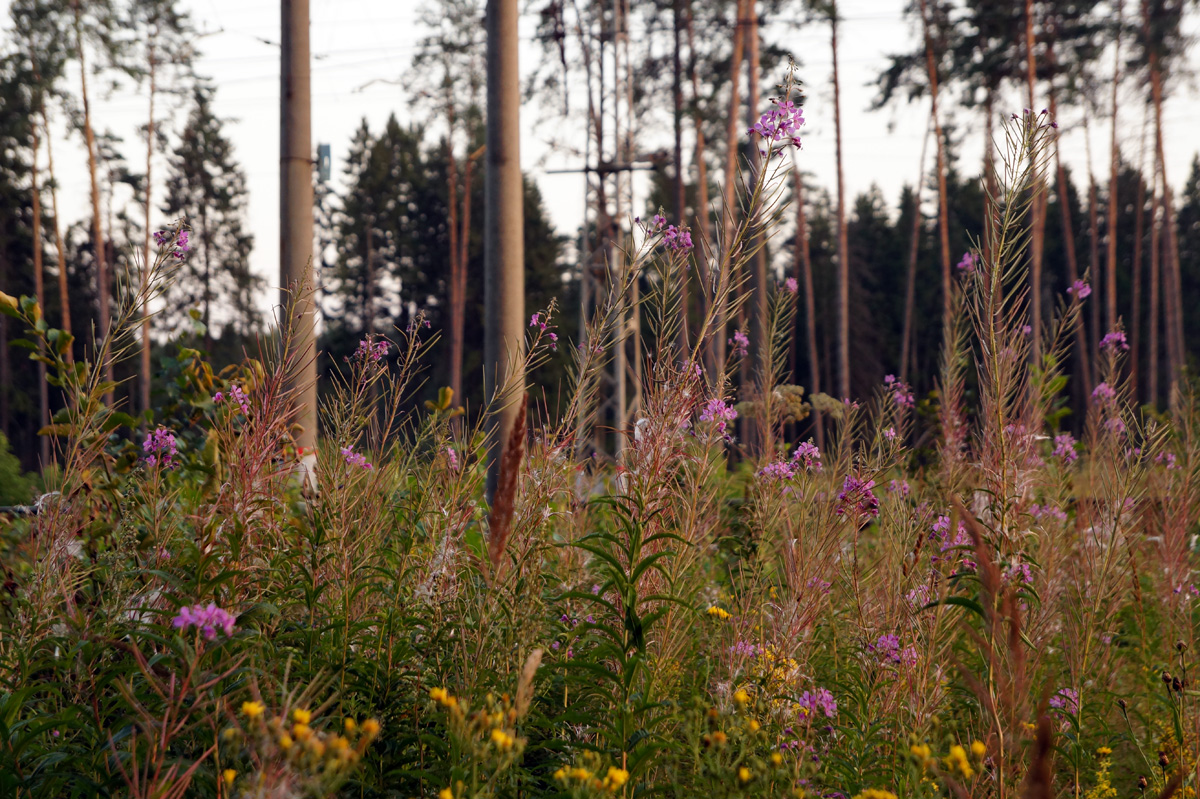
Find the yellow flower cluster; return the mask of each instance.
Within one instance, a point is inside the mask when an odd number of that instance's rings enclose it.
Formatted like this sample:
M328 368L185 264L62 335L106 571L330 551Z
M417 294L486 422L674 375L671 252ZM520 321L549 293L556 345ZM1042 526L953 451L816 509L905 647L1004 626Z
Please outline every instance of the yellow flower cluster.
M853 799L899 799L894 793L881 789L869 788L856 795Z
M620 790L627 782L629 778L629 771L613 766L609 766L603 779L598 778L593 770L580 766L576 766L569 768L560 768L554 773L554 778L565 785L588 786L598 790L613 792Z
M445 688L435 687L429 691L429 697L444 707L449 709L456 708L458 701L454 696L450 695Z
M950 747L949 754L944 759L944 763L947 769L952 772L959 772L964 779L971 779L975 773L969 760L966 751L963 746L956 744Z
M729 620L732 616L729 612L718 606L714 605L708 608L706 612L709 616L717 619L723 621Z

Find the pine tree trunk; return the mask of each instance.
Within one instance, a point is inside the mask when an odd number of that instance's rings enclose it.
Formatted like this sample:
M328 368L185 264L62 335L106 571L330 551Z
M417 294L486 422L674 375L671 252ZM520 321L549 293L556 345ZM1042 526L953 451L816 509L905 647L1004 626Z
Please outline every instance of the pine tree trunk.
M683 119L684 115L682 47L683 21L682 0L673 0L672 8L674 33L673 46L673 61L674 145L674 159L675 173L673 185L674 217L678 225L685 226L686 200L683 159ZM680 356L685 358L689 347L689 271L683 268L678 276L680 294L679 303L680 320L677 343Z
M1123 23L1123 0L1117 0L1117 19L1114 58L1114 71L1111 90L1110 180L1108 193L1107 218L1106 287L1105 293L1107 330L1116 330L1118 317L1117 306L1117 231L1119 179L1118 114L1118 90L1121 77L1121 40L1120 35Z
M151 38L149 48L149 112L147 133L146 182L144 196L145 212L144 253L142 271L143 292L141 342L141 410L147 413L151 408L151 327L148 303L149 292L147 285L150 278L151 248L152 174L152 161L155 131L154 105L156 89L156 62L153 38Z
M1054 139L1054 151L1056 166L1057 191L1061 215L1064 244L1066 255L1068 279L1073 286L1078 279L1078 265L1073 221L1070 210L1068 179L1061 159L1060 140L1056 135ZM1079 368L1084 397L1090 397L1092 389L1091 370L1086 330L1081 315L1076 317L1074 325ZM1057 97L1052 83L1049 97L1051 117L1057 120Z
M1156 155L1162 182L1163 234L1165 239L1162 243L1165 249L1160 260L1163 269L1164 311L1168 357L1168 406L1173 416L1178 413L1178 383L1184 363L1185 353L1183 339L1181 284L1172 195L1166 168L1162 118L1163 100L1162 72L1156 55L1152 50L1150 62L1151 84L1155 118Z
M836 0L831 0L830 11L832 66L837 176L837 227L838 275L837 288L838 348L838 388L841 398L849 398L851 383L849 351L849 273L848 244L845 213L845 183L844 179L840 109L840 87L839 83L837 26L838 16Z
M449 384L454 402L462 402L462 372L464 316L464 302L460 292L459 242L457 185L458 179L457 161L454 152L455 111L452 90L447 97L448 134L447 139L447 192L448 196L449 276ZM470 187L466 186L465 191L469 196ZM449 86L449 75L446 82Z
M748 389L760 399L761 414L751 419L748 426L750 450L761 455L772 451L772 430L769 393L772 388L766 382L770 369L769 359L770 351L770 327L768 305L768 280L766 258L766 244L760 235L755 237L754 246L757 250L752 257L749 289L751 302L749 313L751 352L746 361L749 373L748 380L743 380L743 390ZM757 2L751 0L746 29L748 80L748 90L746 110L748 129L758 121L759 106L760 42ZM750 176L751 184L755 184L763 167L763 160L759 151L760 143L756 135L750 133L747 137L747 159L751 169Z
M925 176L925 160L930 131L933 125L932 113L923 139L922 150L919 164L920 170L913 196L913 222L910 234L910 247L906 275L899 372L901 381L906 383L912 353L914 332L916 270L921 230L921 197Z
M728 273L736 259L732 243L737 212L736 197L738 122L740 68L744 58L745 40L745 19L748 13L749 0L738 0L736 7L736 16L733 54L730 67L730 98L727 120L725 168L722 210L722 247L719 282L732 283L732 278ZM726 292L717 291L715 297L717 305L714 315L713 347L714 355L714 370L710 376L715 385L720 385L725 370L726 356L727 313L728 307Z
M48 122L44 96L39 98L42 123L42 129L45 135L48 162L47 167L49 179L57 261L59 300L60 298L61 327L66 333L71 334L72 328L70 310L70 301L65 251L59 220L56 183L52 150L52 138ZM73 343L65 353L67 362L73 362Z
M1045 198L1040 170L1035 177L1031 207L1030 274L1030 304L1033 350L1035 362L1040 358L1042 317L1042 283L1045 213ZM1037 114L1035 99L1036 66L1034 51L1034 11L1033 0L1025 0L1025 41L1027 96L1028 108L1031 115Z
M1159 318L1161 290L1160 247L1159 199L1158 195L1159 175L1159 164L1155 156L1151 200L1150 233L1150 292L1148 314L1148 336L1147 363L1148 393L1146 399L1157 408L1159 398L1160 353L1159 334L1160 322Z
M1099 274L1098 223L1098 187L1094 177L1089 171L1089 275L1091 282L1095 286ZM1090 353L1093 357L1093 384L1100 382L1099 367L1099 352L1098 343L1101 337L1100 297L1093 297L1090 303L1091 327Z
M97 154L90 114L90 101L86 79L87 71L84 46L82 38L80 0L72 0L76 46L76 53L80 67L81 95L84 131L91 191L92 225L98 305L98 330L101 341L108 339L110 323L110 295L106 262L106 245L103 234L99 185L97 175ZM106 380L112 381L112 359L106 356L103 366ZM104 393L104 403L113 404L113 391Z
M927 71L931 92L931 111L934 128L936 148L939 214L939 230L941 253L942 329L948 330L951 289L951 256L949 244L948 204L944 145L938 105L939 93L938 71L936 66L926 0L920 0L920 5Z
M989 86L986 92L985 107L986 120L985 125L984 178L984 223L982 233L982 239L983 261L990 264L992 259L991 225L988 221L995 216L994 200L997 190L995 175L994 148L994 89Z
M805 196L801 171L797 168L792 171L795 185L796 221L796 250L793 267L798 281L804 293L806 336L809 362L809 397L821 390L817 337L815 301L809 236L807 222ZM813 410L813 424L819 448L824 446L823 427L820 412ZM796 374L795 365L791 373ZM793 333L792 342L797 338Z
M1140 405L1139 391L1140 379L1140 336L1142 289L1141 280L1143 239L1145 234L1145 184L1140 162L1138 173L1138 182L1135 209L1135 221L1133 254L1131 270L1132 298L1130 333L1130 394L1135 407Z
M34 284L37 303L44 313L45 309L45 293L43 269L42 228L42 214L38 164L38 156L40 148L40 139L36 124L31 125L32 139L31 144L32 154L30 170L31 178L31 208ZM49 424L49 396L47 378L47 368L44 362L38 360L39 435L40 465L44 470L51 462L50 437L39 433ZM39 340L38 345L38 354L45 356L45 345Z
M692 89L692 113L695 141L694 160L697 172L697 197L695 219L701 247L711 247L713 242L711 224L711 211L709 204L707 165L705 157L706 145L702 119L698 106L700 95L692 6L688 0L687 13L685 21L689 52L689 77ZM700 299L704 306L701 311L706 312L709 299L708 292L709 281L707 270L698 273L701 277L697 282L700 289ZM706 367L712 375L714 368L712 347L705 348Z

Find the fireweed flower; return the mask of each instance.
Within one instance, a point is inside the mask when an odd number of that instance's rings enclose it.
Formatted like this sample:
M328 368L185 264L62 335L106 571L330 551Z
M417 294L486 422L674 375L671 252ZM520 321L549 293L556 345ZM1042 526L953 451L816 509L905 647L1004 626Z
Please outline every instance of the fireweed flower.
M958 270L964 273L972 273L976 270L978 263L978 256L968 250L963 256L956 266Z
M1063 433L1055 436L1054 441L1054 445L1053 456L1062 458L1065 463L1069 464L1078 459L1078 454L1075 450L1076 441L1070 433Z
M776 149L777 144L780 149L789 145L800 148L799 127L805 124L803 109L798 107L791 101L772 98L771 102L775 105L761 116L759 122L748 129L748 134L756 134L766 141L767 147L760 150L763 155Z
M234 401L239 405L244 415L249 415L249 399L240 386L234 384L230 387L228 395L218 392L212 396L215 404L221 404L227 399Z
M1069 294L1073 294L1082 300L1088 297L1092 292L1090 285L1084 281L1080 280L1076 280L1071 287L1070 287L1065 291Z
M213 603L209 603L206 607L199 604L191 607L186 606L181 607L171 623L173 627L182 631L186 630L190 627L196 627L207 641L216 640L218 629L227 637L232 636L236 620L233 615L218 607Z
M784 282L784 287L787 292L792 295L796 294L798 290L798 285L797 280L793 277L787 277Z
M749 340L745 333L740 330L735 330L732 337L727 341L733 348L731 355L734 357L743 357L748 354Z
M360 341L358 347L353 356L356 359L373 363L378 363L387 357L389 346L388 342L384 340L376 341L372 341L369 337Z
M1061 688L1049 699L1049 706L1054 709L1059 711L1063 714L1077 715L1079 707L1079 696L1076 690L1069 688Z
M699 421L716 423L718 433L725 435L728 424L737 418L737 411L719 398L710 399L700 413Z
M448 465L451 471L457 472L459 469L459 460L458 455L453 447L445 447L445 452Z
M143 449L146 454L146 463L150 466L162 465L169 469L173 468L177 454L177 446L176 439L172 432L167 428L160 426L143 441Z
M902 647L899 637L894 634L886 634L877 638L875 642L867 645L866 650L875 655L880 665L895 665L910 666L915 665L918 659L918 654L914 647Z
M892 396L894 403L902 407L911 408L915 406L915 399L909 386L905 383L899 380L893 375L890 374L885 376L884 381L887 390L892 392Z
M168 245L174 240L174 249L171 255L177 259L182 260L190 250L189 239L189 231L185 230L180 230L177 236L170 231L161 230L154 233L153 237L156 244L160 249Z
M853 507L859 515L867 517L879 516L879 503L872 491L876 483L872 480L864 481L853 475L847 475L844 481L843 488L838 496L837 515L845 515L848 509Z
M663 236L663 244L669 251L684 252L690 252L693 248L692 238L690 232L673 225L669 225L666 229Z
M796 470L794 464L784 461L775 461L764 466L756 475L761 479L767 481L788 481L793 479L796 475Z
M373 469L373 466L364 455L353 451L353 445L341 448L341 453L348 465L355 466L367 470Z
M817 446L810 441L800 443L792 455L792 461L798 465L802 464L807 471L814 472L818 472L822 470L821 454Z
M1092 393L1092 398L1095 403L1102 405L1107 404L1115 400L1117 395L1115 390L1106 382L1100 382L1094 389Z
M797 705L806 718L816 717L818 711L828 718L834 718L837 714L837 703L832 693L828 689L817 687L814 692L804 691L798 699Z
M1110 349L1116 349L1129 350L1129 346L1127 342L1125 333L1119 330L1110 332L1104 336L1100 343L1099 347L1102 351Z

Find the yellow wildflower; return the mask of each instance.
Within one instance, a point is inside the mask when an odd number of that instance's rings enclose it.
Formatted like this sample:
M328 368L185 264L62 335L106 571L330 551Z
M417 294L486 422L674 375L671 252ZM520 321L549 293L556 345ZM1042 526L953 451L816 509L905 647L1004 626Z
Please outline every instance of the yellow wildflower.
M761 728L761 724L756 720L750 718L747 725L751 733L757 733Z
M373 719L368 719L362 723L362 730L365 735L372 737L376 736L380 732L381 726L377 720Z
M241 708L242 714L251 719L256 719L262 716L265 711L265 707L263 703L256 701L247 701L242 704Z
M733 697L736 703L743 706L750 702L750 695L743 689L739 689L734 693Z
M553 775L554 779L561 781L565 781L567 777L567 772L565 768L560 767Z
M226 785L231 787L236 779L237 774L234 769L227 769L223 771L223 778Z
M500 729L493 729L491 733L491 739L499 749L504 750L511 749L514 741L513 737L508 734L504 731Z
M856 795L853 799L898 799L895 793L881 789L869 788Z
M983 742L977 740L972 742L970 749L973 756L980 759L983 758L987 751L986 746Z
M753 775L749 768L743 766L739 768L737 773L739 781L743 783L747 783L751 780Z
M293 739L286 733L280 736L279 743L280 748L286 751L290 749L293 744Z
M448 787L440 790L438 795L439 799L454 799L452 790Z
M569 772L569 777L581 781L585 781L593 776L593 772L581 767L574 767Z
M783 758L781 754L777 752L773 752L770 757L772 764L776 766L780 766L783 762Z
M292 713L293 718L297 723L306 725L310 723L312 717L311 712L305 709L297 708Z
M604 782L605 787L611 790L616 790L623 786L627 781L629 777L629 773L625 770L613 766L609 766Z
M1106 746L1101 746L1097 751L1097 755L1101 758L1110 756L1112 753L1112 749Z
M357 728L357 724L353 718L344 718L344 728L347 733L353 733Z
M974 771L967 757L966 750L960 745L956 744L951 747L948 755L944 760L946 767L952 771L956 770L960 772L964 779L969 779L974 776Z
M299 723L294 726L292 733L297 740L303 742L309 739L312 734L311 728L307 724Z
M723 621L731 618L731 614L729 612L718 606L713 605L708 608L706 612L710 616Z

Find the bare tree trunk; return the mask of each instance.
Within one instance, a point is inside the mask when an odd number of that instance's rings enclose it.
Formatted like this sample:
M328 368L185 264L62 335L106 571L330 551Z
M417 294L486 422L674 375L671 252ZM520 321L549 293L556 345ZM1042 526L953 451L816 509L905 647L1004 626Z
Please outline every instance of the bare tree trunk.
M517 373L522 367L524 301L523 180L520 165L520 91L518 22L519 8L518 0L488 0L486 21L487 43L487 147L485 235L485 398L496 405L489 425L487 495L492 501L500 474L500 455L511 436L522 403L524 376Z
M920 170L914 193L913 221L910 238L910 247L907 268L899 372L901 381L906 382L912 353L913 331L915 312L915 293L916 271L921 229L921 196L925 175L924 171L927 146L933 122L932 113L923 141L919 164Z
M1166 170L1162 117L1163 99L1162 72L1156 53L1152 50L1150 61L1151 84L1155 118L1156 156L1162 183L1163 230L1165 251L1161 263L1164 269L1163 284L1169 373L1167 387L1169 408L1173 416L1178 412L1177 387L1185 356L1182 331L1181 273L1180 273L1172 194Z
M464 318L465 304L462 295L462 285L459 280L460 270L459 260L458 195L457 187L458 177L457 162L454 151L455 112L452 89L447 94L448 133L447 138L447 176L449 239L449 314L450 318L449 343L449 384L454 402L462 402L462 367ZM470 187L466 186L465 191L469 196ZM446 87L450 88L449 74Z
M31 127L32 138L31 145L32 152L31 165L31 199L33 266L36 301L44 313L45 307L45 293L43 267L41 194L39 181L38 158L40 147L40 139L37 127L35 123ZM46 364L39 360L37 369L39 392L39 421L40 466L44 469L51 463L50 437L40 433L49 423L49 397ZM39 340L37 353L44 356L45 350L44 344Z
M927 72L930 84L932 105L931 112L933 121L936 147L939 214L939 230L942 262L941 267L942 311L943 330L948 329L951 288L951 256L949 242L948 205L944 146L938 105L939 91L939 83L926 0L920 0L920 5Z
M1123 0L1117 0L1117 17L1113 77L1111 91L1110 177L1107 209L1106 296L1106 324L1108 330L1115 330L1117 325L1117 216L1119 185L1118 106L1118 90L1121 77L1121 31L1123 24Z
M1036 184L1031 204L1030 279L1030 309L1032 321L1032 338L1035 361L1040 357L1040 349L1042 318L1042 305L1041 301L1045 218L1045 194L1041 191L1042 179L1040 171L1035 177ZM1033 0L1024 0L1027 99L1030 115L1036 114L1035 97L1036 68L1034 50L1034 11Z
M722 213L723 230L721 271L726 274L732 267L735 260L732 245L737 210L736 195L739 89L739 71L744 58L745 40L745 20L750 4L749 0L738 0L736 7L736 17L733 54L730 67L730 100L727 121L726 150ZM727 299L722 292L716 297L717 307L714 314L714 372L709 378L719 383L724 372L726 360ZM723 278L732 281L732 275Z
M99 185L97 177L97 161L95 140L90 115L90 101L86 79L87 71L84 44L82 38L80 0L72 0L77 57L79 61L85 142L87 152L91 194L92 218L92 228L98 299L98 329L101 340L108 338L110 323L110 294L106 262L106 245L103 234ZM112 380L112 365L110 357L103 365L107 381ZM111 405L113 401L113 391L104 393L104 403Z
M794 261L794 269L798 272L796 276L804 291L806 335L809 362L809 397L820 391L819 364L816 325L816 317L811 256L807 222L803 176L797 167L793 172L795 187L795 201L797 209L796 254ZM814 427L819 448L824 446L823 426L820 412L814 410ZM796 338L793 334L793 344Z
M1150 230L1150 292L1148 314L1148 401L1157 408L1159 399L1159 376L1160 372L1159 315L1161 273L1160 268L1160 235L1158 186L1159 182L1159 165L1156 157L1154 161L1154 172L1152 184Z
M1140 405L1139 399L1141 303L1142 297L1142 249L1145 232L1145 184L1140 163L1135 208L1135 219L1134 242L1131 277L1132 289L1132 301L1130 331L1130 393L1135 406Z
M52 138L48 123L48 117L43 96L39 100L42 122L42 129L45 135L48 161L47 168L49 177L57 261L59 299L61 308L61 327L66 333L71 334L72 328L70 313L70 302L67 269L65 257L65 248L60 228L57 198L57 188L52 150ZM73 345L66 350L66 361L73 362Z
M674 156L675 173L673 185L674 216L678 225L686 225L686 200L683 159L683 119L684 115L682 46L683 24L683 0L673 0L672 8L674 33L673 50ZM677 344L681 356L685 356L689 348L689 277L687 269L683 269L678 276L680 291L679 307L680 319Z
M1078 278L1078 265L1073 221L1070 210L1068 180L1061 158L1059 139L1055 137L1054 144L1057 186L1068 272L1068 279L1073 286ZM1090 355L1085 327L1080 314L1074 323L1080 370L1085 397L1090 397L1092 389ZM1051 116L1057 120L1057 103L1056 94L1052 83L1049 97Z
M1098 226L1098 188L1093 174L1089 174L1089 276L1094 286L1099 274ZM1098 343L1101 337L1100 298L1096 297L1090 304L1091 323L1091 333L1090 352L1095 358L1093 362L1093 384L1100 382L1099 367Z
M156 90L156 60L153 33L149 43L149 111L147 133L146 172L146 182L144 196L145 211L142 280L144 284L148 282L151 257L151 248L152 178L152 160L154 149L155 126L154 105ZM148 303L148 291L143 295L141 337L141 411L146 412L151 409L151 327Z
M837 29L838 17L836 0L831 0L830 11L832 66L837 175L837 188L838 282L837 286L838 338L838 389L842 398L848 398L850 394L849 323L849 270L848 247L845 213L845 183L844 179L840 109L840 91L838 65Z
M688 0L686 23L689 53L689 74L692 90L692 112L695 140L694 160L697 172L697 198L695 220L700 236L700 241L709 246L713 243L711 224L711 210L709 205L707 165L705 157L706 143L701 115L698 107L700 94L691 0ZM698 282L701 290L700 297L707 307L707 296L708 276L706 271ZM712 346L705 348L706 366L710 373L714 373L714 363Z
M749 310L751 353L748 363L750 375L743 385L756 393L760 401L761 415L751 419L748 428L750 449L760 455L772 452L772 427L769 410L769 393L773 388L765 383L770 370L769 357L769 345L770 327L768 305L768 281L765 242L758 235L754 245L757 249L751 263L750 286L751 306ZM748 129L758 121L759 107L760 41L757 2L751 0L745 35L747 42L748 91L746 111ZM755 133L747 136L747 159L751 168L751 183L756 183L763 166L763 161L759 151L760 143Z
M994 201L997 190L995 175L994 148L994 91L990 86L986 92L985 107L986 120L985 125L984 178L985 189L984 196L984 217L985 221L982 232L982 249L984 263L991 263L992 255L991 226L989 222L995 214Z

